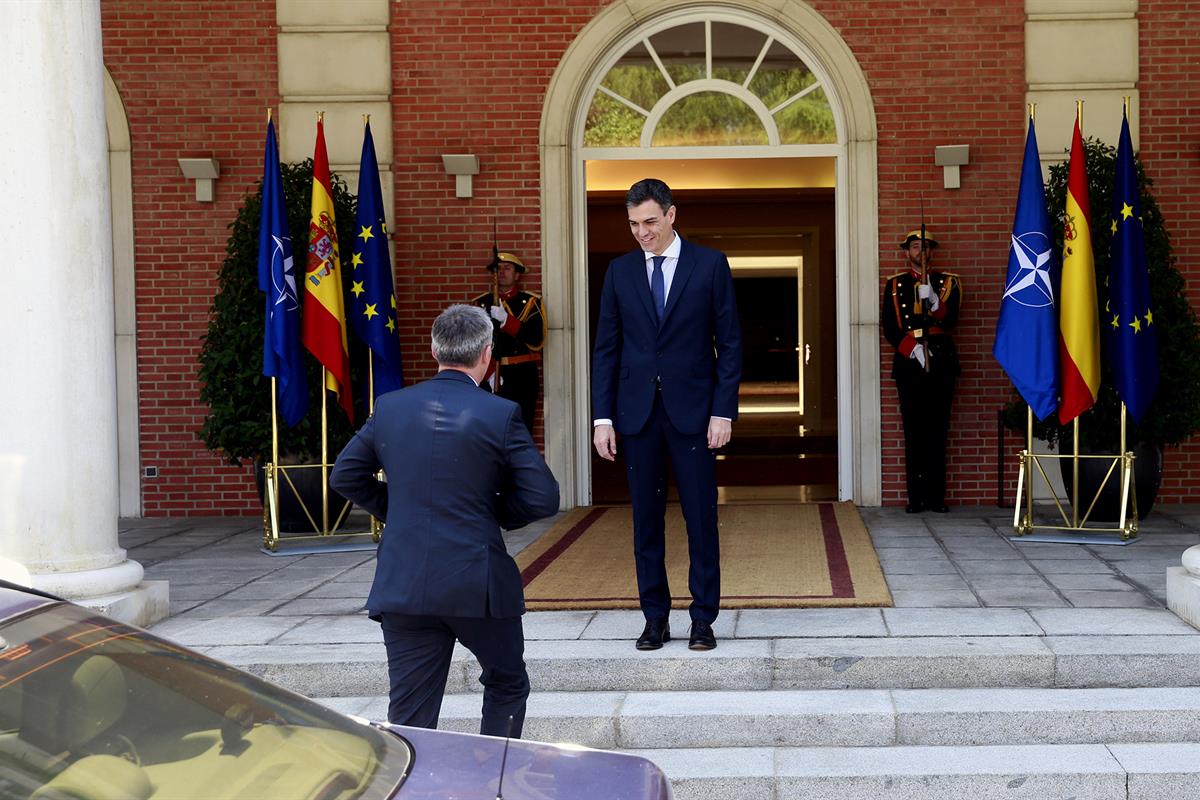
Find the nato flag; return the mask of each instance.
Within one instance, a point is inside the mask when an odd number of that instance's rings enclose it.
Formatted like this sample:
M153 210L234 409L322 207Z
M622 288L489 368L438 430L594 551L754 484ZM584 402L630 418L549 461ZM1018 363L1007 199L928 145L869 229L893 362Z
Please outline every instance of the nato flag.
M268 121L262 190L258 264L259 287L265 294L265 321L262 375L276 377L279 411L288 426L295 426L307 412L308 395L300 341L300 308L275 131L273 121Z
M1059 331L1056 305L1060 276L1060 262L1053 244L1049 217L1047 213L1034 126L1030 119L1011 241L1005 288L998 316L993 354L1038 419L1044 419L1057 409L1059 389L1058 348Z
M1150 285L1145 252L1143 224L1140 215L1139 189L1128 122L1126 117L1122 125L1118 150L1112 212L1112 238L1109 283L1109 303L1102 324L1108 338L1108 349L1117 391L1135 421L1141 421L1155 395L1159 378L1156 326L1151 306Z
M375 397L403 387L394 282L389 253L378 167L369 122L365 125L360 170L356 225L357 233L353 245L350 310L348 314L353 330L369 347L372 353L372 365Z

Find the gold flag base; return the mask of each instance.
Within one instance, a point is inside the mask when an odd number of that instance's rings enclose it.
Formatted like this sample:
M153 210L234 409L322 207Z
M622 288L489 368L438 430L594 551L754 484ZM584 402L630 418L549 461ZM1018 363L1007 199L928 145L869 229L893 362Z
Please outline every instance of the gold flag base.
M276 379L272 376L269 389L271 396L272 461L264 465L265 483L263 522L263 548L271 552L276 552L281 541L341 540L348 537L371 536L373 542L378 543L381 539L384 523L372 516L367 530L343 530L342 526L347 520L352 504L347 500L331 522L328 474L333 465L329 459L327 442L328 428L326 393L322 391L321 426L321 461L315 464L279 465L278 426ZM282 535L279 524L279 499L283 484L287 485L306 516L312 528L312 533ZM321 469L321 507L318 522L316 509L310 509L289 475L294 470ZM322 385L325 385L325 370L322 370Z
M1074 448L1071 454L1040 454L1033 452L1033 416L1031 408L1027 413L1027 447L1018 454L1020 466L1013 522L1014 536L1021 537L1039 531L1057 531L1067 533L1089 534L1106 532L1119 534L1120 540L1125 543L1139 535L1136 493L1133 483L1134 454L1126 448L1126 407L1122 404L1119 448L1117 454L1080 454L1079 449L1079 419L1074 419ZM1120 495L1119 515L1116 526L1102 526L1089 523L1089 519L1104 489L1113 478L1115 472L1117 476ZM1073 499L1069 515L1047 475L1042 462L1065 459L1072 462ZM1084 500L1079 491L1079 466L1084 459L1108 461L1108 470L1082 515L1078 511ZM1035 521L1033 510L1033 478L1038 473L1049 490L1063 524L1043 524Z
M381 538L383 526L381 521L371 516L367 530L343 529L349 520L352 504L346 500L341 509L328 509L328 487L322 489L322 501L325 509L311 509L293 482L291 473L297 470L321 469L323 477L333 465L326 463L295 465L280 465L269 463L264 465L265 483L263 522L263 547L272 552L277 551L281 542L321 541L340 541L348 538L370 536L373 543L378 543ZM290 492L307 518L311 532L284 532L280 530L279 513L281 492ZM335 511L333 519L329 520L328 511Z

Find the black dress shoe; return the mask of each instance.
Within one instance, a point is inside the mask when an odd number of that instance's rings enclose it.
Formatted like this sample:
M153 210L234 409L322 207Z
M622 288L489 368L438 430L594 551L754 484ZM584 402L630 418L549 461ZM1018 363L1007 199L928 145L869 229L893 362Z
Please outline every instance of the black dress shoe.
M717 643L714 633L710 624L699 621L693 621L688 645L689 649L699 651L705 651L714 649Z
M929 510L940 514L948 513L949 509L944 503L936 504L929 506Z
M636 649L646 651L660 649L666 641L670 641L670 632L667 620L661 619L659 620L648 620L641 635L636 641Z
M906 512L910 514L920 513L924 510L924 506L919 503L911 502L906 505Z

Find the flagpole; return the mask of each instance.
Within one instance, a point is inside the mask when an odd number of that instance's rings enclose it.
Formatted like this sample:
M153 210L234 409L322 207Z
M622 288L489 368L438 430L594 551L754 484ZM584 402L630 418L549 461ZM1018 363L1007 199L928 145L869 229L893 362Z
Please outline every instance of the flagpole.
M1081 498L1079 496L1079 462L1080 428L1079 414L1073 419L1073 456L1072 460L1073 486L1072 519L1072 526L1078 528L1078 509ZM1077 124L1079 128L1080 136L1082 136L1083 124L1083 100L1076 100Z
M1034 439L1033 429L1034 417L1032 407L1027 402L1026 459L1026 470L1029 482L1026 493L1026 524L1032 528L1033 522L1033 445ZM1031 126L1034 122L1036 114L1036 103L1029 103L1028 108L1029 119Z
M322 398L321 415L321 478L322 500L322 535L329 531L328 517L329 505L327 476L328 464L327 434L328 430L327 411L327 369L322 367L322 389L321 394Z

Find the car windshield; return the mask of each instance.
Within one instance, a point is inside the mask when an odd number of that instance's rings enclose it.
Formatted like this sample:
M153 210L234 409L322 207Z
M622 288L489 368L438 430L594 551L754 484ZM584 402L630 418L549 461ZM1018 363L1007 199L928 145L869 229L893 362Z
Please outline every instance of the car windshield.
M35 800L123 798L150 799L295 798L299 800L341 800L390 797L408 772L412 754L405 740L338 714L311 701L161 639L68 604L52 604L0 624L0 797Z

